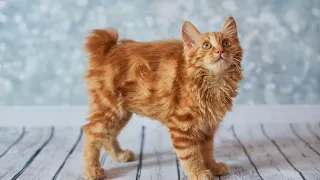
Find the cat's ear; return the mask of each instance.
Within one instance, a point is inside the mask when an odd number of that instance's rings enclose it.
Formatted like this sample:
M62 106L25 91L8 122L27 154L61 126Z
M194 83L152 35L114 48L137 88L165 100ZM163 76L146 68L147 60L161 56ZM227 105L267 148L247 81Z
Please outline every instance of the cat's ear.
M195 44L196 40L200 37L201 34L197 29L191 22L187 21L186 20L183 24L182 29L182 36L184 44L187 49L192 48Z
M225 21L221 32L233 38L237 38L238 36L237 30L237 26L235 21L233 17L231 16L229 16Z

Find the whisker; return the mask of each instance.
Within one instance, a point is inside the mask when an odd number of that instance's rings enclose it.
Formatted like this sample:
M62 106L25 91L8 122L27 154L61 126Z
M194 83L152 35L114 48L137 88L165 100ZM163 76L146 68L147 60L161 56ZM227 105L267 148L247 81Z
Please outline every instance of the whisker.
M233 58L233 60L235 60L239 62L241 62L241 60L239 59Z
M244 52L242 50L236 49L231 52Z
M232 51L232 53L234 53L243 52L240 50L236 50Z
M245 60L241 58L237 58L233 57L232 60L235 60L239 62L248 62L246 61Z
M235 62L231 62L234 66L235 64L235 66L237 69L239 74L241 74L241 70L242 72L241 67L238 67L240 66L235 63Z

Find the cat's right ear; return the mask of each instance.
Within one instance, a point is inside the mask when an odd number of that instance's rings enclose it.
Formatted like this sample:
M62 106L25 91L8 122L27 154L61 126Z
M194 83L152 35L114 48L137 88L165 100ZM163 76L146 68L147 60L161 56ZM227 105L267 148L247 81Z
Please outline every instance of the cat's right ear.
M186 20L183 24L182 29L182 36L185 48L189 49L193 47L194 46L196 41L200 36L201 34L197 29L191 22L187 21Z

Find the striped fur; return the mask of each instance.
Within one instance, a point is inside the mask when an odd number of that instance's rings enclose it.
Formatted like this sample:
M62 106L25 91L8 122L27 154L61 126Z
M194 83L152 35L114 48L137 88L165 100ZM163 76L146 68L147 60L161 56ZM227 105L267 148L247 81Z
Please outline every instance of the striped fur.
M216 162L213 155L213 138L221 120L232 107L232 98L237 95L238 84L242 77L241 61L242 57L242 51L237 34L236 23L232 17L228 17L225 24L220 32L210 32L202 34L189 22L183 23L182 34L183 41L177 40L166 40L147 42L138 42L131 40L118 41L118 32L114 29L94 30L87 40L85 47L89 53L88 70L86 75L88 91L91 98L89 113L89 123L83 127L85 135L84 154L84 174L89 179L98 179L103 177L103 171L99 165L100 148L104 147L108 154L116 161L132 161L135 155L129 150L122 150L116 138L134 112L160 121L168 127L174 147L184 169L190 179L209 179L216 175L222 175L227 173L228 169L225 164ZM205 48L202 46L207 43Z

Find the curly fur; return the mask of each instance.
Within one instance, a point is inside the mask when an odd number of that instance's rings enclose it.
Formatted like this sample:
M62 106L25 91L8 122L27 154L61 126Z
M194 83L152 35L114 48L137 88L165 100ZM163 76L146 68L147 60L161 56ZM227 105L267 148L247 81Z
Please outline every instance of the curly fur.
M133 112L154 119L159 120L168 127L175 150L184 169L190 179L209 179L216 175L227 175L228 169L225 164L216 162L213 153L213 137L222 119L228 111L232 110L232 98L237 95L238 84L242 79L242 71L241 67L242 51L238 37L236 23L232 17L227 17L221 32L209 32L201 34L191 22L184 22L182 29L182 40L163 40L148 42L138 42L131 40L118 41L118 33L114 28L94 30L88 37L85 46L86 51L90 53L86 77L88 90L91 96L91 101L89 113L89 123L84 126L85 138L84 150L85 176L89 179L98 179L104 176L103 170L99 165L99 154L102 146L115 161L129 161L134 159L134 154L129 150L122 150L117 140L118 134L127 123ZM204 43L209 43L208 47L204 47Z

